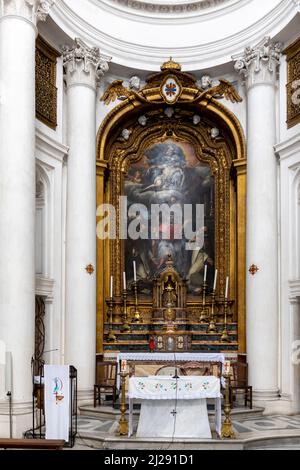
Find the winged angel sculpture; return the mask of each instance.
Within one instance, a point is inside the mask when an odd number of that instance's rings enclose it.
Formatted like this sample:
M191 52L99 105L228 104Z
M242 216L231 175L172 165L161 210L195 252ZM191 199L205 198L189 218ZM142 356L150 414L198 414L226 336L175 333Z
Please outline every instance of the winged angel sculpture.
M210 100L213 99L221 99L225 98L233 103L237 103L242 101L242 99L236 90L232 83L224 79L220 79L218 85L211 88L205 90L198 88L198 92L192 101L193 103L202 101L204 99ZM143 94L143 90L136 92L132 90L128 90L123 84L123 80L115 80L108 88L105 92L101 98L101 100L107 105L117 100L123 101L127 99L132 99L132 98L147 102L147 98Z

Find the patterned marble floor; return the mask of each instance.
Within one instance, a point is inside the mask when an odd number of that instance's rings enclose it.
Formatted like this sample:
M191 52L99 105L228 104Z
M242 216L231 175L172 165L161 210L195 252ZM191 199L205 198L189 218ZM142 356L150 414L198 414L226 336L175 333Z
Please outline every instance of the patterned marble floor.
M237 435L237 439L248 439L267 436L270 432L273 435L283 435L285 431L289 432L294 431L300 433L300 415L295 416L266 416L251 417L240 420L233 419L233 425ZM118 425L117 419L97 419L90 417L78 417L78 444L81 439L83 446L85 439L93 438L104 439L110 437L115 438Z

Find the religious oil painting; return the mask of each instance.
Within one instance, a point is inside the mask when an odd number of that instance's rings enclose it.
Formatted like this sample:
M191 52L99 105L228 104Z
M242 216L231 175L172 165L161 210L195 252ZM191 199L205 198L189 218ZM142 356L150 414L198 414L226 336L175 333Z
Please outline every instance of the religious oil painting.
M171 254L176 270L187 282L189 295L199 295L202 289L205 263L208 267L208 275L207 282L211 287L215 266L215 261L214 179L209 164L203 162L198 158L192 145L186 142L171 139L154 143L146 149L140 159L129 167L128 174L125 180L125 194L129 208L133 205L139 204L145 208L144 213L140 215L140 223L147 225L148 236L135 240L129 237L125 242L125 267L130 281L133 280L132 261L136 260L137 279L141 293L149 296L152 292L152 283L164 267L167 259ZM194 250L187 250L187 244L195 241L195 235L191 239L186 235L185 224L194 224L194 217L197 205L204 205L204 224L200 227L193 227L194 235L198 229L202 230L204 242L201 248ZM165 218L160 217L158 226L151 230L151 209L154 205L159 206L166 205L170 208L176 205L181 207L183 216L180 221L171 213L167 223ZM191 220L187 220L185 214L185 205L192 207ZM131 222L132 215L128 208L128 226ZM158 232L153 237L153 229ZM178 237L180 229L182 236Z

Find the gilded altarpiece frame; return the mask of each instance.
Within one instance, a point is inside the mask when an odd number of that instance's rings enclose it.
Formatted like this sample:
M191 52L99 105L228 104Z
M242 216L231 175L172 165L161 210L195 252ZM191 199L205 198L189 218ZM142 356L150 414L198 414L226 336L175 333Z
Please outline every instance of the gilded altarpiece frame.
M287 61L288 74L287 93L287 123L288 129L300 123L300 38L299 38L293 43L284 51L286 55Z
M114 108L109 114L99 129L97 143L97 205L104 203L112 203L116 209L117 220L119 215L119 196L124 195L124 181L130 167L142 157L145 149L156 142L171 139L191 143L199 160L209 165L215 181L215 266L219 270L218 291L224 292L226 276L230 276L231 281L230 298L234 300L233 321L238 322L239 352L246 353L245 311L246 295L245 291L246 261L245 235L246 231L246 147L242 129L236 117L223 105L211 97L197 103L193 103L196 91L191 80L183 90L181 98L173 108L172 116L166 114L166 106L161 96L158 84L153 80L153 86L146 85L145 92L146 100L141 101L133 95ZM120 228L117 221L117 234L116 240L97 240L97 353L103 353L103 331L106 318L106 300L109 294L109 279L112 274L115 280L114 289L115 306L114 321L119 323L122 313L122 274L124 267L124 241L118 238ZM151 299L140 298L140 309L145 322L151 318ZM198 310L202 298L188 297L187 305L191 315ZM221 132L215 139L211 135L211 128L218 128ZM141 116L147 116L147 124L143 125L138 122ZM196 125L193 121L194 115L201 116L201 121ZM129 136L126 140L121 132L126 128L129 132Z

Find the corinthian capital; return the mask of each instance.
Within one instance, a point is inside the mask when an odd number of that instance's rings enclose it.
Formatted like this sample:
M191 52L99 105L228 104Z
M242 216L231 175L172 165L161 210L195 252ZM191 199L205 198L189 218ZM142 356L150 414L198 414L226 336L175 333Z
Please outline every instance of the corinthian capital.
M67 83L68 87L80 84L92 87L95 90L104 74L108 71L110 58L100 54L99 48L95 47L89 48L81 39L76 38L73 46L62 46L63 60L66 73Z
M256 84L263 83L269 83L275 85L277 77L277 71L280 61L282 46L280 43L275 43L271 41L270 37L266 37L255 47L247 47L244 52L244 55L236 60L235 65L235 70L242 75L245 79L247 86L250 87Z
M9 16L19 16L23 18L31 21L36 25L38 21L45 21L49 13L50 9L54 3L54 0L0 0L0 17Z

